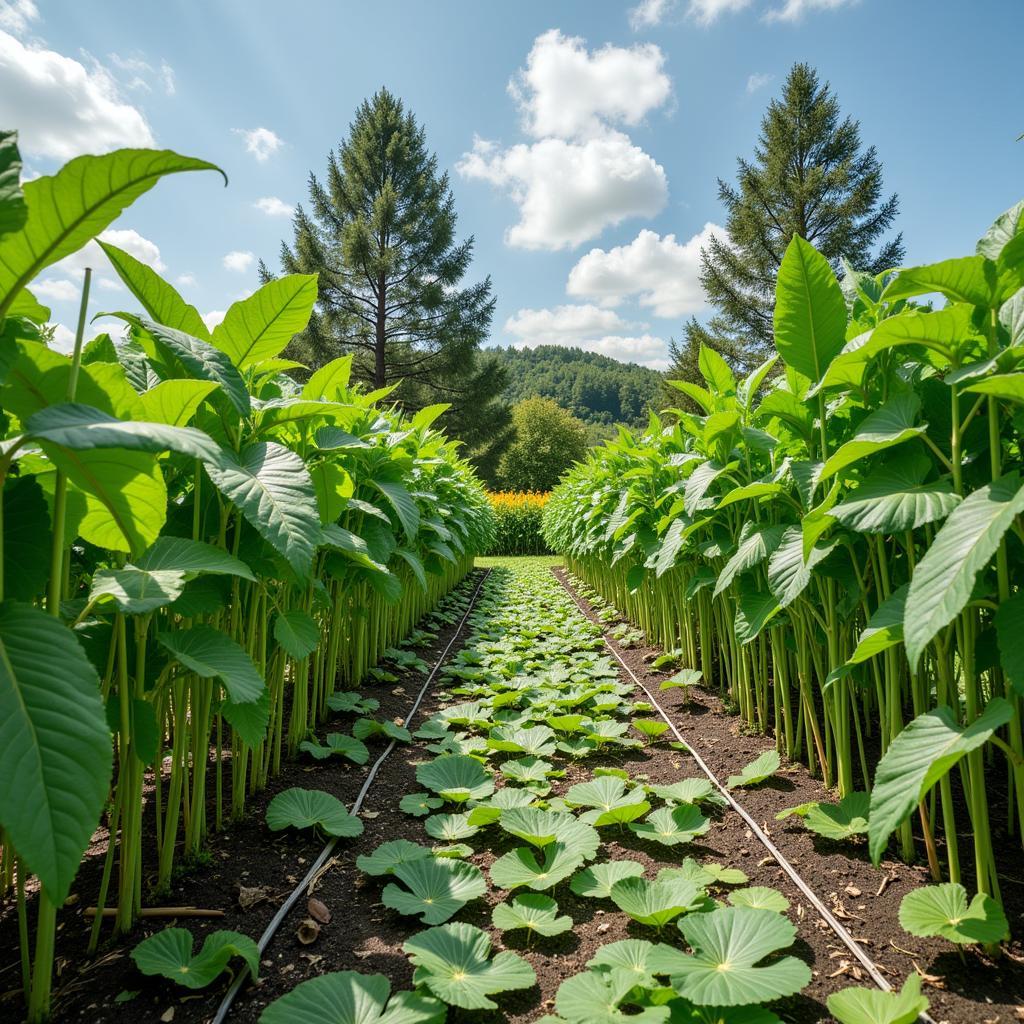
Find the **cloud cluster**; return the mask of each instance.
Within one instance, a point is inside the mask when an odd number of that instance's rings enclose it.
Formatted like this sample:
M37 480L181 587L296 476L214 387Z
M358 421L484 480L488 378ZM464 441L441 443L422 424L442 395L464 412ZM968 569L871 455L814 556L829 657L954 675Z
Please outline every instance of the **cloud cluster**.
M856 3L859 0L783 0L781 7L770 7L761 15L764 21L799 22L806 13L818 10L833 10ZM686 10L687 17L705 27L711 25L724 15L737 13L750 7L754 0L689 0ZM641 0L629 12L630 25L635 32L659 26L677 5L678 0Z
M676 0L643 0L629 11L629 19L631 28L636 32L646 28L653 28L660 24L676 5Z
M222 264L225 269L232 272L243 273L248 271L255 261L255 255L250 251L243 251L235 250L225 254L222 260Z
M575 247L628 218L653 216L664 207L669 192L664 168L638 146L621 129L639 124L647 114L665 105L671 97L671 82L664 70L665 56L653 43L622 48L610 45L589 52L583 39L568 36L555 29L538 36L524 66L508 85L520 110L525 131L534 141L505 147L477 137L471 150L458 162L457 169L465 178L486 181L507 193L519 209L519 221L506 231L507 244L530 249L556 250Z
M287 203L275 196L261 197L253 204L255 208L259 210L267 216L276 217L291 217L295 212L295 207Z
M259 127L252 129L233 129L234 133L243 137L246 149L259 163L265 162L284 145L283 140L273 131L265 127Z

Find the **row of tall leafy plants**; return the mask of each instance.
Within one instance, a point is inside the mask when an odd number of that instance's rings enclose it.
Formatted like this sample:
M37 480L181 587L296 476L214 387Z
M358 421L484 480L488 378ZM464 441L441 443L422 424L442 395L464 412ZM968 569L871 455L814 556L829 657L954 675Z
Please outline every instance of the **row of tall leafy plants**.
M548 493L531 491L499 491L488 493L495 518L494 538L488 553L493 555L524 556L547 554L549 550L542 533L543 513L548 497Z
M1024 770L1021 711L1024 694L1024 596L1018 587L1024 565L1021 429L1024 424L1024 202L1000 216L968 256L871 276L845 265L841 281L823 256L798 235L789 244L779 270L774 307L775 355L742 379L708 346L699 351L703 384L675 383L702 412L672 411L639 435L623 431L567 475L547 506L544 533L577 573L668 649L725 689L748 726L775 733L780 752L802 759L842 796L869 791L869 845L877 863L895 831L904 858L921 842L935 879L971 876L978 892L999 898L991 815L1017 839L1024 835Z
M279 355L308 321L318 292L315 274L275 279L231 307L214 329L155 271L106 241L99 244L132 298L131 309L102 315L110 331L84 344L90 272L86 270L74 352L64 356L46 345L48 312L31 293L38 273L86 245L165 175L219 169L169 151L129 150L74 159L55 174L21 184L15 133L0 134L0 468L3 558L0 579L0 891L15 891L21 939L22 979L31 1022L49 1013L57 916L104 811L109 838L90 947L96 949L105 904L116 903L115 930L130 930L139 915L147 875L166 888L177 861L201 853L209 829L244 812L245 803L309 737L336 690L356 686L385 651L470 570L474 553L489 544L494 520L485 494L454 445L431 425L447 407L432 406L409 418L385 404L391 387L367 393L349 384L351 357L337 358L297 384L304 367ZM28 893L38 883L37 918L31 926ZM146 827L156 835L152 862L142 840ZM142 800L147 772L154 792Z

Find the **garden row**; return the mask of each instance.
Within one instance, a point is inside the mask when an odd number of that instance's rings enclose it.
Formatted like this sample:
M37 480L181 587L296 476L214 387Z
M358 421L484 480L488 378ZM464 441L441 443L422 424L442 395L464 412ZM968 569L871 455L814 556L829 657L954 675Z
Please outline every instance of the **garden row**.
M870 277L848 267L841 282L809 242L793 238L778 274L774 319L777 353L743 380L711 349L701 349L699 363L705 383L677 382L689 405L637 436L626 433L598 449L555 490L545 514L545 536L571 568L666 649L681 651L690 676L722 687L748 727L775 734L778 750L805 763L852 804L867 806L870 855L877 864L895 832L904 859L923 851L935 880L965 881L996 902L1001 897L994 836L1020 847L1024 817L1024 767L1021 710L1024 693L1024 594L1015 586L1024 570L1021 412L1024 390L1024 203L997 219L969 256ZM940 310L921 303L936 292L946 301Z
M109 314L122 336L83 340L90 274L83 279L82 313L73 354L64 356L46 345L46 311L29 290L37 273L85 245L163 176L214 167L167 151L130 150L74 160L54 175L18 185L20 166L13 132L0 135L0 403L5 417L0 472L3 489L0 630L4 669L0 695L0 894L17 896L23 993L32 1022L48 1015L58 915L105 809L109 836L89 951L97 949L106 903L116 904L115 932L134 926L150 879L155 893L168 890L178 863L202 855L210 828L243 814L248 796L264 788L304 743L336 697L374 672L376 662L469 571L494 528L489 503L471 471L432 423L447 407L434 406L408 418L385 406L388 390L364 395L349 385L350 357L335 359L298 384L289 373L305 369L280 354L310 318L317 295L316 276L293 275L271 281L229 309L222 323L210 331L194 308L151 269L109 243L99 242L139 312Z
M503 491L489 494L495 518L494 538L487 552L497 556L534 556L550 553L542 532L544 510L548 497L548 493Z

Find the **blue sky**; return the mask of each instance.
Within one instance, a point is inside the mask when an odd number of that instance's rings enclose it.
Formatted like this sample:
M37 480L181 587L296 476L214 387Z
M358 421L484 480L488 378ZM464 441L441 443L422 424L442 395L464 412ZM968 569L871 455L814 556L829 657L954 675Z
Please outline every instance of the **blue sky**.
M699 240L723 220L715 178L733 178L736 156L751 154L762 112L795 60L808 60L829 80L884 162L887 189L899 192L909 263L963 254L996 215L1024 195L1024 86L1006 43L1024 32L1022 0L682 0L521 2L396 0L374 4L322 0L168 1L0 0L0 124L20 128L28 174L50 173L70 156L128 145L159 145L215 161L231 178L226 190L215 175L191 175L162 183L121 217L112 240L157 266L210 320L257 286L256 258L275 266L281 239L290 236L289 207L304 200L308 172L322 173L328 151L343 137L358 102L383 84L402 97L425 126L429 144L451 176L463 233L477 238L473 277L491 275L498 301L492 343L570 343L660 367L668 340L690 314L707 315L696 277ZM66 345L85 253L48 272L42 290ZM129 301L93 252L99 280L91 310L117 309Z

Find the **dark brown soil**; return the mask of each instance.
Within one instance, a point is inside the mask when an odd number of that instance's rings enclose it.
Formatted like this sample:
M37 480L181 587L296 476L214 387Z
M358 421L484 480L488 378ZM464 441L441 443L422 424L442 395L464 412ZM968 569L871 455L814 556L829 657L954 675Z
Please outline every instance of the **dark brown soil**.
M908 890L929 880L922 869L886 862L879 871L854 844L828 844L795 825L773 821L777 809L829 796L800 766L791 766L763 787L743 792L742 801L823 900L832 906L895 986L916 968L924 973L934 1019L952 1024L1007 1024L1024 1019L1024 949L1017 940L997 963L969 950L964 965L945 943L916 939L901 932L896 917L899 901ZM357 871L354 858L393 838L426 841L421 821L398 811L400 797L416 790L415 765L432 756L416 743L397 747L371 787L363 809L364 835L341 843L315 885L315 895L334 915L313 944L303 946L295 935L307 913L305 897L299 901L264 954L258 983L245 985L228 1020L254 1023L268 1003L310 976L346 969L387 974L396 988L408 987L412 973L401 943L423 926L380 905L382 881ZM271 796L292 785L323 788L350 804L367 770L341 761L287 764L267 792L250 801L247 817L211 837L209 862L182 876L162 904L186 904L224 911L216 921L186 921L199 943L209 930L228 927L258 938L278 906L306 872L324 844L310 834L270 834L262 821ZM187 1024L210 1021L227 986L226 978L199 992L176 991L168 981L140 976L127 955L137 941L171 922L144 922L133 936L110 945L92 962L84 955L89 926L81 909L94 901L106 836L99 833L76 883L72 905L61 914L55 1020L133 1024L161 1020ZM696 843L669 849L640 841L626 829L611 842L605 828L603 858L629 858L643 862L649 876L689 855L743 869L753 884L776 887L789 898L800 937L794 951L811 965L815 977L805 993L774 1008L784 1021L807 1024L831 1020L823 1004L827 995L849 984L868 983L849 955L735 813L719 813L709 832ZM506 1020L526 1024L549 1011L560 981L583 968L601 945L626 937L658 938L657 933L634 924L609 901L577 899L563 882L553 893L561 910L576 922L572 932L530 944L492 931L496 948L511 948L527 957L537 973L538 987L499 997L506 1014L449 1012L452 1024ZM765 737L745 735L715 696L701 691L684 708L676 690L657 695L680 729L718 775L736 771L769 745ZM660 784L699 773L686 754L660 744L624 757L588 761L556 782L555 793L588 776L599 763L615 764ZM366 687L381 703L380 716L403 719L424 678L412 672L391 687ZM0 906L0 994L17 983L17 935L12 905ZM519 842L490 829L473 861L483 869ZM652 648L618 650L639 678L656 685L665 675L648 671ZM491 908L501 895L493 892L462 910L459 918L489 929ZM1022 931L1020 882L1007 881L1007 908L1014 932ZM244 912L239 905L239 887L266 889L266 900ZM0 1021L18 1020L17 996L0 1002ZM420 655L433 664L453 631L449 630ZM439 707L437 693L428 694L411 729ZM378 740L371 759L384 747Z

